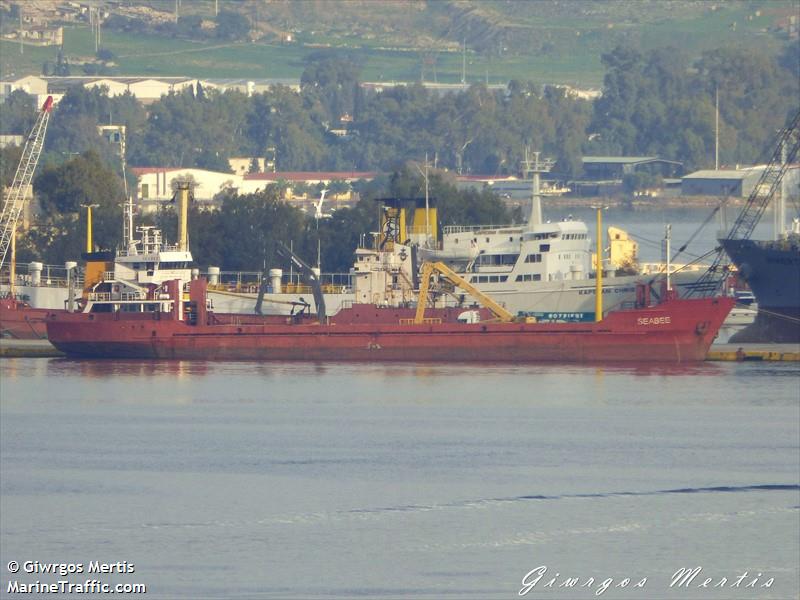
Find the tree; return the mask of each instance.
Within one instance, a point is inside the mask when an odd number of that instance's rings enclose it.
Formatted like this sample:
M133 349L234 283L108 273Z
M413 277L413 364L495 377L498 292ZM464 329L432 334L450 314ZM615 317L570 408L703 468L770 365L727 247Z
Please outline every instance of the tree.
M116 57L112 51L107 48L102 47L98 49L96 54L97 58L105 62L109 62L114 61Z
M34 180L34 191L39 201L40 211L35 220L35 225L24 236L29 247L37 248L38 257L49 262L61 262L67 257L77 257L84 248L86 221L81 216L85 214L80 204L94 204L98 206L93 211L93 229L95 245L104 248L115 248L121 236L122 203L124 196L121 180L102 160L95 151L89 151L59 166L46 166Z
M22 153L22 146L11 145L0 149L0 189L4 189L12 184Z
M324 118L335 124L344 114L354 115L356 105L357 90L359 90L359 79L360 67L356 62L332 55L327 55L315 60L307 60L308 64L301 76L301 89L312 104L318 102L324 112Z
M35 98L20 89L16 89L5 100L2 105L2 117L0 120L0 133L4 134L20 135L27 136L36 120L37 116L37 108L35 104Z
M300 211L280 200L275 189L269 189L255 194L241 195L227 194L224 198L219 214L221 228L217 230L217 236L221 230L225 245L222 268L236 270L261 270L280 263L275 253L274 242L278 240L288 244L290 240L302 240L308 224Z
M196 167L228 172L230 167L227 159L252 149L242 147L247 145L245 130L250 100L242 93L234 91L222 93L212 90L204 92L206 99L195 98L189 91L167 95L150 107L149 117L143 134L136 144L130 147L129 162L138 166L157 166Z
M246 38L250 30L250 22L247 17L237 12L228 10L221 10L216 17L216 37L227 40L240 40Z
M199 15L188 15L184 16L180 16L175 27L175 31L176 35L184 37L195 38L202 37L204 33L202 29L202 17Z

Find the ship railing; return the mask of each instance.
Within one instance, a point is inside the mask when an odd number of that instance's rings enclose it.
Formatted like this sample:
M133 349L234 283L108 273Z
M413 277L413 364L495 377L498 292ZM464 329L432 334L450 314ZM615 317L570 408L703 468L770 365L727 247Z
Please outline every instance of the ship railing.
M423 318L422 324L426 324L430 325L435 324L442 324L442 318ZM415 324L415 318L403 318L399 320L399 325L411 325Z
M42 270L30 271L29 264L16 264L15 277L15 285L39 287L66 288L68 283L67 278L67 269L62 265L42 265ZM10 265L5 265L0 273L0 285L6 286L10 285ZM79 289L83 287L83 279L80 269L72 269L72 281L75 287Z
M500 232L508 230L516 232L522 231L522 227L509 224L507 225L472 225L468 226L458 225L448 225L443 227L443 235L463 233L469 233L480 232L491 233Z
M111 292L89 292L87 296L89 301L98 302L106 302L111 301Z
M261 283L262 273L258 271L220 271L215 283L209 283L208 289L212 291L222 291L236 293L257 293ZM325 294L338 294L347 293L352 290L352 277L350 273L322 273L319 279ZM298 272L283 272L281 280L281 292L289 294L300 293L312 293L311 288L302 280L302 276ZM267 293L273 293L271 283L268 279Z
M172 245L168 244L158 244L150 242L142 248L126 249L121 248L115 251L117 256L141 256L149 254L156 254L160 252L175 252L180 251L180 247L176 244Z
M115 275L114 271L104 271L103 274L103 282L110 282L115 280Z
M133 301L142 300L146 299L146 294L139 292L136 291L132 292L123 292L121 295L121 299L124 301Z
M646 262L642 263L639 263L639 270L642 275L666 274L666 264L662 262ZM697 264L691 263L687 264L673 263L670 265L672 273L680 271L681 272L696 272L705 271L709 266L705 264Z

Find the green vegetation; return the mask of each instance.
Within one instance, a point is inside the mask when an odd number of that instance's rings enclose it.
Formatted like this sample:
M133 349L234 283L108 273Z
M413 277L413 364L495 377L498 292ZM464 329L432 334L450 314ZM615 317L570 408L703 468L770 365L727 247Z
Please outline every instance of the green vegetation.
M93 235L95 243L102 248L111 248L121 241L121 204L124 199L122 180L94 151L89 151L55 167L46 164L37 176L35 185L40 212L35 225L22 235L18 234L18 254L20 261L41 256L50 262L63 262L64 257L77 257L85 248L86 220L79 217L86 212L80 205L94 205L93 218Z
M721 3L669 2L484 2L477 3L431 2L411 10L406 2L382 1L380 11L370 10L374 3L359 1L332 3L300 2L260 4L256 2L221 2L216 29L201 28L202 19L213 22L213 2L196 1L183 3L178 23L167 22L156 26L137 21L138 30L120 24L131 19L113 16L102 34L102 46L116 57L116 74L125 75L260 78L299 78L309 54L323 50L333 54L345 52L362 65L362 79L370 81L419 81L424 70L426 80L453 83L461 82L462 66L461 42L467 41L467 83L486 81L501 84L513 79L596 87L602 83L601 55L621 44L643 51L665 46L679 47L692 59L709 49L721 47L743 47L776 53L782 42L774 30L780 19L796 11L796 2L779 0L768 3L733 1ZM2 76L40 73L45 61L55 62L56 49L25 46L22 56L16 43L4 40L0 42ZM94 59L94 39L88 27L67 27L65 31L64 55L72 65ZM149 2L154 7L172 14L174 2ZM243 43L247 22L259 41ZM291 44L280 41L287 35L293 35Z
M322 240L326 269L348 269L359 235L376 227L375 196L419 196L423 185L417 171L406 165L427 155L438 164L430 178L444 224L507 221L510 217L491 193L457 193L448 173L517 174L527 146L557 160L553 173L566 180L580 176L582 154L655 155L684 163L687 170L711 166L714 158L714 96L720 90L721 164L759 162L777 130L797 108L800 95L800 43L782 44L773 27L787 3L726 2L718 6L689 2L480 2L384 3L374 19L353 17L365 4L357 0L340 4L325 24L305 2L260 4L224 2L214 29L208 2L188 3L178 22L149 26L142 32L138 20L103 32L102 54L120 74L237 78L293 78L300 82L299 93L281 85L255 95L198 88L166 96L144 109L131 95L108 98L102 90L73 87L55 108L35 190L44 199L45 217L21 244L21 256L54 261L81 241L77 202L103 196L106 203L98 212L98 240L111 247L118 237L119 164L113 148L96 133L96 124L126 124L128 165L227 169L231 156L276 157L278 170L377 170L393 176L355 186L363 199L359 205L320 223L277 201L281 181L262 194L221 198L221 211L194 214L192 238L199 263L253 270L272 260L270 239L292 240L302 256L315 256L317 240ZM56 71L95 61L95 44L88 28L67 28L61 61L56 50L26 46L21 56L15 43L1 41L3 70L39 72L46 61ZM461 40L467 40L467 86L444 96L415 84L374 92L359 85L363 81L417 80L424 65L427 81L458 82L461 77ZM27 133L35 115L29 96L17 91L2 104L2 133ZM603 96L592 103L541 82L603 85ZM0 150L0 175L8 180L19 150ZM652 185L657 178L646 175L625 178L629 193ZM491 82L508 82L507 89L491 89L482 82L488 68ZM298 43L267 43L291 31ZM254 32L265 34L258 43L238 41ZM157 217L163 226L175 217L166 210Z
M189 233L196 263L202 265L218 265L227 270L260 270L266 265L278 264L279 260L275 255L275 241L291 242L298 253L313 262L319 241L326 270L345 273L352 266L355 249L363 232L375 230L379 216L376 198L390 196L419 196L424 186L422 179L404 166L390 178L357 183L362 199L354 208L337 210L333 216L318 223L295 207L280 200L279 185L271 185L262 193L242 195L227 193L220 197L221 208L217 211L199 210L195 205L190 208ZM35 181L42 210L35 226L18 236L18 261L41 260L50 263L62 262L66 256L77 256L82 251L86 233L85 211L81 204L95 204L93 227L95 244L101 248L115 248L121 239L121 202L123 198L121 179L103 163L95 152L89 151L57 166L46 166ZM472 224L510 221L511 217L503 203L490 192L459 191L439 172L430 176L430 190L438 205L443 222ZM163 207L156 216L140 219L140 223L159 225L169 238L176 229L176 216L173 207ZM8 152L0 149L0 165L10 162L2 160Z

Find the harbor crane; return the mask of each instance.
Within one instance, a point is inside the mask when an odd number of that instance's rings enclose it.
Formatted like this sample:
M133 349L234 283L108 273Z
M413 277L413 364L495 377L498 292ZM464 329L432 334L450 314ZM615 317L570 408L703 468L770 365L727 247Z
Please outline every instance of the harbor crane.
M43 146L48 123L53 104L53 96L48 96L27 139L11 186L4 200L0 222L0 270L4 266L7 253L13 241L18 220L24 205L27 191L31 183Z
M767 206L777 193L781 182L790 164L794 162L800 149L800 110L779 133L776 144L769 161L728 234L727 239L745 240L750 239ZM724 263L725 253L720 247L712 264L707 270L689 290L685 296L690 297L696 294L702 296L712 296L717 294L730 270L730 264Z

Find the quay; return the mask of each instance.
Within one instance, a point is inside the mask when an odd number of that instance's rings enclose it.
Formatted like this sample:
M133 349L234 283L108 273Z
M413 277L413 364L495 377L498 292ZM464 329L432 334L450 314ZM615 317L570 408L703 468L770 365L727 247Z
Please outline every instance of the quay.
M712 345L706 360L711 361L777 361L800 362L800 344L784 343L764 344L753 343L749 344L716 344Z
M26 340L10 339L0 339L0 358L44 358L63 357L65 354L55 348L45 339Z
M716 344L711 347L706 360L711 361L767 361L800 362L800 344ZM65 356L62 352L56 349L46 340L30 340L0 339L0 358L51 358Z

